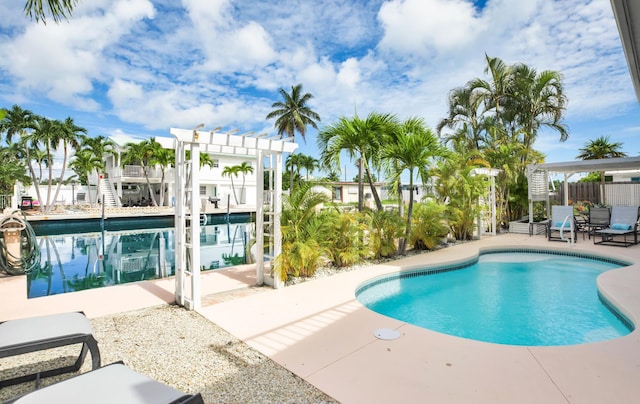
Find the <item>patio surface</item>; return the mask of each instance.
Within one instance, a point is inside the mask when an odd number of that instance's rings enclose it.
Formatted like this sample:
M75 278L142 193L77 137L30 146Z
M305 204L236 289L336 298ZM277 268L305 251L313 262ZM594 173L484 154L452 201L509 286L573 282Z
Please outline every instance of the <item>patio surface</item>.
M255 270L248 266L206 273L202 278L203 307L199 313L342 403L430 402L447 403L640 403L640 332L636 330L627 336L610 341L563 347L525 347L498 345L449 336L407 324L372 312L355 300L354 292L358 285L372 277L399 270L466 259L475 255L482 248L513 246L554 248L570 248L561 242L549 242L542 236L505 234L379 265L346 272L277 290L247 287L255 283ZM25 279L21 276L0 278L0 321L40 314L82 309L90 318L173 301L174 278L111 287L27 300L25 296ZM640 267L635 265L605 273L597 279L601 292L635 324L640 314ZM591 241L580 238L573 249L640 263L640 245L626 248L595 245ZM376 339L374 329L391 328L401 332L401 337L392 341ZM226 291L235 291L231 299Z

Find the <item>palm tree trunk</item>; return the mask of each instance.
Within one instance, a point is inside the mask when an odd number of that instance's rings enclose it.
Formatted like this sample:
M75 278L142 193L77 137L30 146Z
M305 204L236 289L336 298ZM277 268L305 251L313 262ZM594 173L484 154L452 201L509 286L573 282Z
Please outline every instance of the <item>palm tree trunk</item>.
M407 213L407 220L405 228L405 233L404 238L401 239L399 244L399 255L405 255L406 251L406 245L410 235L412 215L413 203L413 170L408 171L410 175L409 184L409 201Z
M63 162L60 176L59 177L58 182L54 196L53 203L55 206L55 202L58 198L59 193L64 179L65 169L66 168L68 155L67 152L66 143L63 158Z
M377 190L373 182L373 181L370 170L369 169L367 164L365 167L366 174L368 179L369 185L371 189L374 200L376 204L377 210L381 211L383 208L380 198L377 192Z
M363 175L362 158L361 158L359 159L358 160L358 211L362 211L364 206L363 205L363 195L364 191L363 180Z

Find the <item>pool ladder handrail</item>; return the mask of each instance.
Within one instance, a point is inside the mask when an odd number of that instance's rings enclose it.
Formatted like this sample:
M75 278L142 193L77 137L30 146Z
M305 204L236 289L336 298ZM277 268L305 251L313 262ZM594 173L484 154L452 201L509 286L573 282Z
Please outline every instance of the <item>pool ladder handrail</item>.
M562 223L560 230L560 239L564 241L567 241L570 246L573 246L574 242L574 223L573 216L571 215L567 215L569 216L566 216ZM570 238L566 239L563 234L564 229L566 224L568 220L570 220L569 225L570 223Z

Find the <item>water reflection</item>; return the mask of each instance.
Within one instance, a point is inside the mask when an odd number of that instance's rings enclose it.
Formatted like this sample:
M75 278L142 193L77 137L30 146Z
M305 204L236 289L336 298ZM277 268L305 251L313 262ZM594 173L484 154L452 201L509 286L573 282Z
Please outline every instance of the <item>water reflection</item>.
M159 278L173 275L175 270L174 253L174 227L160 229L120 231L106 231L102 233L90 233L41 236L37 237L41 253L40 262L27 277L27 293L29 298L65 293L126 283ZM250 236L253 230L253 224L245 223L225 223L201 227L200 241L201 265L203 270L212 270L246 263Z

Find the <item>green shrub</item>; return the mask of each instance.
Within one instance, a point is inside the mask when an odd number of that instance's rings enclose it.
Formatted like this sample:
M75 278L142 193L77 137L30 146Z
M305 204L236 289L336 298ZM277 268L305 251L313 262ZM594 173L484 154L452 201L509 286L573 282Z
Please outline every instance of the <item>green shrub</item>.
M325 226L323 234L320 236L321 242L330 260L335 266L340 267L352 266L362 261L369 254L369 250L365 244L364 239L367 226L362 213L348 213L344 212L330 211L322 215Z
M431 250L438 246L447 234L449 229L446 221L444 218L446 207L433 201L414 205L414 211L412 221L412 230L409 239L409 243L413 245L414 249L421 250Z
M371 219L369 236L371 248L375 258L388 257L392 257L396 255L398 251L397 242L399 238L403 235L403 229L404 223L402 218L396 212L382 211L369 211Z

